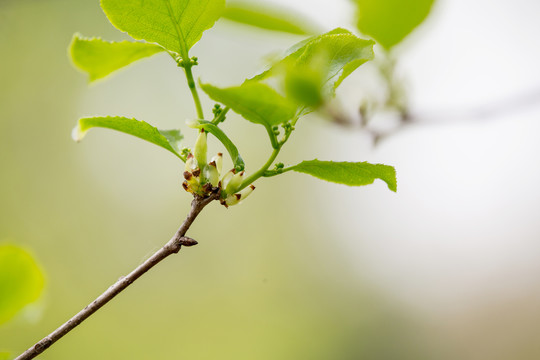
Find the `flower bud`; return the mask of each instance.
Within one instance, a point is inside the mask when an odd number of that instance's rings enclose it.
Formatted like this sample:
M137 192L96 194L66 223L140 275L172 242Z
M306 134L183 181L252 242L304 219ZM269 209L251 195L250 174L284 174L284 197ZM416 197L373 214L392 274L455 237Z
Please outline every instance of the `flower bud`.
M211 162L213 161L216 163L216 167L219 175L220 173L221 175L223 159L223 155L222 153L218 153L216 156L212 157Z
M219 182L219 174L216 163L215 161L211 161L208 165L205 170L205 176L208 181L213 187L217 187Z
M221 188L224 189L225 189L232 178L235 175L236 171L234 168L230 170L229 170L223 177L221 181Z
M199 167L204 167L207 161L206 162L207 156L207 135L203 128L201 130L195 144L195 147L193 151L193 154L196 160ZM203 170L205 169L200 169Z
M250 185L239 192L240 197L240 201L244 200L245 199L255 190L255 186L251 184L252 185Z
M228 196L227 196L223 202L222 200L222 204L227 207L235 205L239 203L241 198L240 194L232 194Z
M235 192L241 185L243 181L245 173L243 170L241 173L235 174L225 186L225 191L227 194L231 194Z
M238 204L252 193L255 188L254 184L240 191L239 193L233 194L228 195L225 199L221 201L221 205L222 204L227 207L232 206Z

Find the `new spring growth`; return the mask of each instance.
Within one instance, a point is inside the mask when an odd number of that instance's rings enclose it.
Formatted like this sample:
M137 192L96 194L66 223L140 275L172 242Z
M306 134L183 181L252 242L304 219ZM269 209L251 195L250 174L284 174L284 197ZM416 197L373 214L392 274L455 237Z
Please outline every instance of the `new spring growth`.
M201 129L194 148L193 153L188 153L186 161L184 175L185 180L183 184L184 189L190 193L202 196L206 196L213 194L220 193L220 203L226 207L238 204L248 196L256 187L251 185L239 191L242 186L245 176L245 171L238 172L233 168L221 176L223 159L223 154L219 153L215 156L207 164L207 135L205 131Z
M194 156L201 169L201 171L205 171L207 158L207 135L203 128L201 129L198 137L196 141L195 146L193 153Z
M189 59L186 61L179 56L176 56L175 59L176 62L178 67L186 67L186 65L189 66L189 67L198 65L198 59L197 57L193 57Z

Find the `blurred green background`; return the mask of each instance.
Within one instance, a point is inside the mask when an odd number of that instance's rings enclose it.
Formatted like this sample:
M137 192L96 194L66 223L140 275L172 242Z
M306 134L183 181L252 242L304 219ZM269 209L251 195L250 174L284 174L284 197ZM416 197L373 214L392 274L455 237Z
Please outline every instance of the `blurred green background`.
M520 193L512 175L501 172L499 151L519 156L518 164L532 164L538 153L537 111L530 118L487 125L463 125L457 128L423 129L400 136L392 144L373 150L367 137L312 118L285 148L281 159L289 164L312 158L381 162L397 166L400 188L396 196L381 183L355 190L292 174L261 182L248 202L228 210L214 204L205 211L188 233L200 243L167 260L42 355L41 359L351 359L537 359L540 355L538 246L538 191ZM79 116L112 114L137 117L164 128L183 127L188 145L195 139L183 122L195 114L183 75L167 55L160 55L126 69L104 82L88 87L84 77L71 66L66 50L74 32L116 40L125 38L108 23L96 0L0 1L0 239L30 248L46 273L47 285L41 301L0 329L0 351L19 353L72 316L126 272L130 271L171 237L189 209L190 196L180 188L182 165L170 153L122 134L97 130L77 145L69 134ZM200 59L195 75L218 84L237 84L263 67L265 55L285 49L302 38L242 28L219 22L191 52ZM269 150L263 130L232 115L224 125L237 143L249 168L257 167ZM314 5L324 26L348 14L321 0ZM361 91L355 90L362 73L343 90L356 107ZM523 187L532 186L540 177L533 164ZM435 70L420 65L410 70L413 78L422 70L432 79ZM420 51L404 60L412 62L426 52ZM427 105L428 94L412 103ZM332 20L328 20L320 10L326 6ZM507 143L520 143L520 153ZM513 261L489 262L507 256ZM222 150L213 142L210 152ZM214 104L205 99L206 112ZM466 149L455 151L456 142ZM508 248L520 248L515 256ZM492 256L493 243L499 251ZM436 169L426 175L424 168Z

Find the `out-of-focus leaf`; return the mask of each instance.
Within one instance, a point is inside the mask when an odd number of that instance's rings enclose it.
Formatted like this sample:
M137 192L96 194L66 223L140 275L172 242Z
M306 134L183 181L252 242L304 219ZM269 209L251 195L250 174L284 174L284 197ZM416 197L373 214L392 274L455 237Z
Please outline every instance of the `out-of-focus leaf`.
M267 5L253 4L245 2L234 2L228 4L223 15L224 18L239 23L270 30L302 35L314 34L317 27L300 14L298 14L291 10Z
M143 121L121 117L93 117L80 119L77 126L73 129L72 136L75 141L79 141L83 139L86 134L91 128L100 127L114 130L129 134L157 145L171 152L184 161L184 158L179 154L180 142L184 137L179 130L159 130L155 127Z
M189 49L200 40L204 31L211 28L221 15L225 6L225 0L101 0L101 6L111 23L117 28L133 37L134 39L157 43L169 50L180 54L182 58L187 59Z
M33 257L24 249L14 245L8 244L0 245L0 324L7 322L26 306L36 301L40 296L44 287L45 281L43 273Z
M316 108L323 103L323 96L321 92L321 78L320 73L317 69L307 68L303 68L301 69L292 69L286 73L285 80L285 89L288 96L289 96L301 104L312 108Z
M326 181L343 184L351 186L360 186L372 184L376 179L380 179L387 183L389 189L395 192L397 191L397 187L396 172L394 167L381 164L371 164L367 162L339 162L312 160L306 161L287 169L298 172L305 173Z
M313 62L318 61L322 57L326 57L326 62L320 71L324 71L322 85L324 87L323 91L332 95L334 91L341 83L346 78L357 68L374 57L373 49L374 41L361 39L347 30L339 28L326 33L301 42L295 45L287 51L287 55L276 63L269 69L250 80L260 80L278 72L287 67L292 68L290 71L295 71L295 68L309 67L313 67Z
M277 146L273 132L272 127L286 122L292 119L295 115L297 108L295 104L279 94L273 89L267 85L259 82L250 81L236 87L220 88L207 84L201 84L201 88L214 100L228 106L234 111L242 116L249 121L264 126L269 134L273 147Z
M245 169L245 164L236 147L234 144L223 131L223 130L214 124L210 122L202 120L194 120L196 121L192 124L189 125L196 128L203 129L208 132L214 135L225 147L230 155L235 167L237 171L241 171Z
M103 78L112 73L136 61L153 55L165 50L161 47L153 44L125 41L117 42L110 42L97 38L83 38L80 34L75 34L70 46L70 56L75 66L89 75L90 82Z
M434 0L353 0L357 7L357 27L363 33L372 37L386 49L390 49L400 42L425 20L431 10Z
M305 63L299 66L292 58L289 62L284 62L285 76L284 81L285 91L289 97L293 99L309 111L316 109L325 102L326 94L323 93L325 78L327 76L328 56L327 52L322 52Z

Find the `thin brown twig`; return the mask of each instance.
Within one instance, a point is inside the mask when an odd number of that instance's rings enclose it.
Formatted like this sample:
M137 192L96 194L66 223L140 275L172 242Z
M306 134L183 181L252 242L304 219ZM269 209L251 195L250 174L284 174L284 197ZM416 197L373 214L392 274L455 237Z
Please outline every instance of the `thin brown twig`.
M338 125L351 128L355 127L364 130L373 138L373 142L375 146L381 142L409 126L414 125L434 125L453 124L461 122L478 121L486 121L527 110L540 105L540 86L528 91L503 99L479 106L459 109L438 109L440 110L414 112L407 109L396 110L396 115L399 121L397 125L390 130L382 131L378 131L370 128L369 123L370 116L364 107L360 108L358 117L351 116L342 111L337 107L329 107L325 109L326 113L333 122Z
M53 344L76 327L106 304L130 285L136 280L152 268L170 255L178 253L182 246L192 246L198 243L194 240L184 236L202 209L211 202L220 196L217 194L213 194L208 197L204 198L196 196L192 202L190 211L183 223L172 238L166 244L143 263L126 276L119 279L115 284L110 287L91 303L65 323L17 357L15 360L24 360L33 359L47 349Z
M458 109L450 109L408 113L403 114L398 126L393 129L386 132L377 132L368 130L374 138L374 145L378 145L382 141L409 126L414 125L435 125L454 124L473 121L475 122L488 121L512 114L527 110L536 106L540 105L540 88L536 88L531 91L526 92L480 106Z

